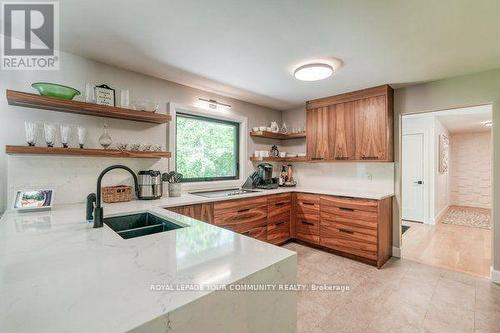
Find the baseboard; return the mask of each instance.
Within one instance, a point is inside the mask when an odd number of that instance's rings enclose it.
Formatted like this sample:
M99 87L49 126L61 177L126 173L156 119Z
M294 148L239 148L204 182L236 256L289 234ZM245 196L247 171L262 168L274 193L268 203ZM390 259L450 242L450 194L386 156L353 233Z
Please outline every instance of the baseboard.
M392 256L394 257L401 258L401 248L395 247L393 245L392 250Z
M448 205L442 209L434 218L430 218L428 221L429 224L435 224L441 220L444 215L445 215L448 210L450 206Z
M500 284L500 271L492 269L494 268L492 267L491 266L491 270L490 277L492 282Z

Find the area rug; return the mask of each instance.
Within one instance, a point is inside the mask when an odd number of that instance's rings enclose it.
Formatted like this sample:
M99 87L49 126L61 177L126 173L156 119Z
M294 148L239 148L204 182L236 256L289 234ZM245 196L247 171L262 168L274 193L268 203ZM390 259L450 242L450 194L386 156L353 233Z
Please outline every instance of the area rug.
M448 210L441 222L445 224L457 225L473 227L488 229L491 229L491 212L489 209L455 206L451 206Z

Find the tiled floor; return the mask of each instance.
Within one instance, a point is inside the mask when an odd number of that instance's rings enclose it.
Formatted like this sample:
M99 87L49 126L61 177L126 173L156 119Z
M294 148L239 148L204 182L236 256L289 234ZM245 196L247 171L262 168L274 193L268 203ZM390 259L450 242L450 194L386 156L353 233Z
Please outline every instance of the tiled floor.
M487 280L460 273L435 268L407 260L391 259L380 271L373 267L331 254L294 243L289 243L285 247L298 253L298 283L333 284L342 284L350 286L350 291L303 291L299 292L298 311L298 333L306 333L361 332L365 333L406 332L425 332L448 333L473 332L480 333L495 332L500 333L500 285L494 284Z
M402 241L402 254L403 258L413 260L421 263L471 274L484 277L489 276L491 261L491 230L473 227L445 224L439 222L434 225L403 221L403 225L409 225L410 229L403 234Z

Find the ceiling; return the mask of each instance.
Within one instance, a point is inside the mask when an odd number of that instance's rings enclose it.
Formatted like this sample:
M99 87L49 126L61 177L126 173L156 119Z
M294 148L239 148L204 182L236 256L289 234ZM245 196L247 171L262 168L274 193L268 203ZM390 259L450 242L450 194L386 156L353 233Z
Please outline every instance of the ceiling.
M386 0L353 0L349 1L321 0L218 0L206 1L184 0L169 1L161 0L126 1L120 0L66 0L60 3L61 17L61 49L101 62L276 109L284 110L302 105L307 100L387 83L396 85L428 81L500 67L500 34L494 32L500 30L500 0L422 0L416 1ZM292 75L294 68L308 61L322 59L333 62L334 58L340 59L343 64L331 78L316 82L303 82L295 80Z
M492 120L492 105L483 105L479 106L462 108L433 112L424 113L420 114L406 115L404 119L418 118L436 117L441 123L451 134L466 133L489 131L492 128L484 126L483 122Z

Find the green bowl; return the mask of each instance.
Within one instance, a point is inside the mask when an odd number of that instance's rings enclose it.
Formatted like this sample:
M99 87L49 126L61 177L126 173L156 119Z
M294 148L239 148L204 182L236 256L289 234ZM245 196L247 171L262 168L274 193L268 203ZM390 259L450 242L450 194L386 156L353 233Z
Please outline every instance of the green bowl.
M36 89L42 96L46 96L53 97L66 100L72 100L75 96L80 95L80 91L77 90L71 87L66 86L57 84L41 82L32 83L32 87Z

